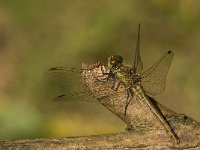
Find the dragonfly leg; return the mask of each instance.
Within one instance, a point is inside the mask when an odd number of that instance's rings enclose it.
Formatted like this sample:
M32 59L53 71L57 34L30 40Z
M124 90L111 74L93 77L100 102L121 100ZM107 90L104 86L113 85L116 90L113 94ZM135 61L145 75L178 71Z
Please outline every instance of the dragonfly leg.
M115 82L113 81L111 89L114 89L112 90L117 91L113 88L115 87Z
M121 83L122 82L118 82L114 81L113 82L111 89L115 90L113 91L118 91L119 87Z
M100 68L102 73L103 74L99 76L102 77L103 77L105 78L98 79L97 77L97 81L106 82L108 82L110 78L111 79L115 79L116 77L114 76L116 75L111 72L106 72L103 70L103 66L100 67L102 68ZM106 77L104 77L104 76L105 76Z
M108 76L107 79L108 79L113 75L109 72L105 72L103 69L103 66L101 66L101 70L102 74L101 76L103 76L107 75Z
M127 109L129 105L132 100L132 98L131 99L130 96L131 94L131 97L133 97L133 93L131 92L130 88L127 88L126 92L127 90L127 96L126 100L125 109L124 115L126 116ZM129 97L130 99L129 101Z
M130 95L129 94L128 88L126 91L127 91L127 96L126 100L125 109L124 115L126 116L128 106L130 102L131 101L128 101Z
M127 127L124 129L128 132L132 132L133 130L133 126L131 124L127 124Z

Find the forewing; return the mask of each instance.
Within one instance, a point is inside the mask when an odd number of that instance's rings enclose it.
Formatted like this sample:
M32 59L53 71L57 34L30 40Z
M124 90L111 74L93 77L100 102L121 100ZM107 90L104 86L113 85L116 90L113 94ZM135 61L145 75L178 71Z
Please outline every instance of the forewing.
M134 67L135 68L137 73L141 73L143 69L143 65L140 55L140 25L139 23L138 32L137 43L135 52Z
M174 55L172 51L169 51L163 55L155 64L143 73L141 75L141 84L144 90L148 95L153 96L159 94L164 91L164 90L166 86L166 77Z
M61 84L65 84L67 85L71 82L78 82L76 83L80 82L81 77L81 73L82 71L83 70L74 68L68 69L64 67L53 67L55 68L51 68L46 71L45 74L46 77L56 82Z
M66 85L68 89L66 93L66 94L61 95L54 98L53 97L53 101L57 101L75 102L87 102L98 103L98 101L94 98L92 94L83 83L82 80L82 69L78 69L74 68L68 69L64 67L56 67L48 69L45 73L45 76L50 79L60 84L62 84Z

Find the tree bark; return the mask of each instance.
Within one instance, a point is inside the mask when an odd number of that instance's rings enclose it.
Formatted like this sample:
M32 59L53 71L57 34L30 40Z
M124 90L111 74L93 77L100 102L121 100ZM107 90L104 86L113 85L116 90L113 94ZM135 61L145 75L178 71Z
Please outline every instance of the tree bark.
M199 123L188 117L180 114L181 115L176 115L174 121L181 123L176 132L181 142L178 144L173 143L165 132L165 130L148 130L148 132L144 132L141 128L137 129L130 133L128 132L104 135L95 135L89 136L73 137L57 138L41 139L27 140L5 141L0 141L0 149L5 150L9 149L9 150L13 149L26 150L34 150L38 149L45 150L56 150L89 149L132 149L147 150L154 149L152 150L161 149L189 149L194 150L200 149L200 123Z

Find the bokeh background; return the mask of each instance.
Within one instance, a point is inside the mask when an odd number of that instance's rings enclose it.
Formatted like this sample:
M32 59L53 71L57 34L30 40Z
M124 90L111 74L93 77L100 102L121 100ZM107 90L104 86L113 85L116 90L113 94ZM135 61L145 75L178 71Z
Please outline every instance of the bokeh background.
M122 121L110 112L100 105L83 103L57 103L50 101L53 97L70 91L70 86L59 85L48 80L44 77L44 73L48 68L57 66L74 67L79 67L82 62L94 63L98 61L106 62L108 56L114 54L119 54L123 56L127 64L133 64L133 54L136 44L138 23L141 22L141 54L145 68L152 64L164 53L169 50L174 51L175 56L167 78L167 87L164 93L156 97L158 101L179 113L184 113L200 122L200 119L200 22L200 1L194 0L151 0L147 1L135 0L103 0L99 1L89 0L79 0L71 1L61 0L57 1L53 0L45 0L41 1L37 0L0 0L0 140L11 139L27 139L45 137L60 137L112 133L123 131L126 126Z

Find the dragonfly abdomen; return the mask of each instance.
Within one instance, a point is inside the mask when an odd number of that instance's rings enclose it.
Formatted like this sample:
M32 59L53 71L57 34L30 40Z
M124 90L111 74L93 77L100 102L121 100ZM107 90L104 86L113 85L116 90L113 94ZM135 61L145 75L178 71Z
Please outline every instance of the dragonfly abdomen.
M141 85L136 83L132 88L133 95L135 95L137 97L141 100L146 98L145 94L141 86L139 86Z
M140 102L142 104L146 106L154 115L161 123L164 127L168 133L171 138L177 143L179 143L180 142L177 136L172 128L168 123L163 116L156 108L149 98L144 92L141 86L139 85L141 84L135 84L132 89L132 91L133 93Z
M120 79L125 86L125 87L129 88L127 87L131 87L133 82L131 78L130 79L130 75L125 72L126 73L122 72L118 72L117 75L118 79Z

